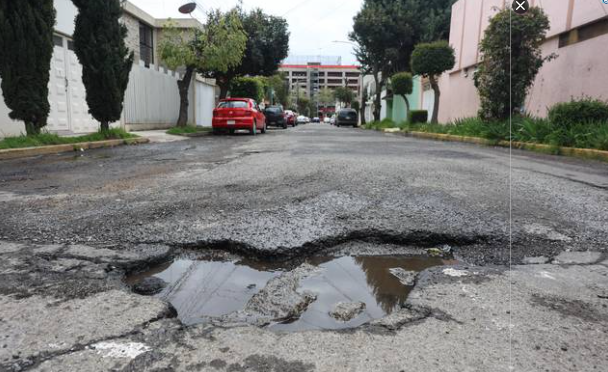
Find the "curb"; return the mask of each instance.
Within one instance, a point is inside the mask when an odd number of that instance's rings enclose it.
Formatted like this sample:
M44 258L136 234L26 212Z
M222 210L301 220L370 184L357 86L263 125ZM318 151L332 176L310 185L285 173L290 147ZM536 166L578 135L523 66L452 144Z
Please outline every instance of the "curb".
M455 135L421 132L396 132L392 130L382 130L386 133L392 133L416 138L452 142L461 142L487 146L512 147L518 149L533 151L550 154L597 160L608 162L608 151L589 149L565 147L559 147L543 144L521 142L495 141L477 137L459 136Z
M174 135L185 137L194 138L209 136L213 135L213 133L211 132L199 132L195 133L191 133L177 134L171 134Z
M35 156L60 153L77 151L81 149L90 149L109 148L124 145L146 144L151 141L147 138L140 137L140 138L121 139L91 142L87 142L68 144L54 145L35 147L8 149L4 149L0 150L0 160L7 160L26 157L31 157Z

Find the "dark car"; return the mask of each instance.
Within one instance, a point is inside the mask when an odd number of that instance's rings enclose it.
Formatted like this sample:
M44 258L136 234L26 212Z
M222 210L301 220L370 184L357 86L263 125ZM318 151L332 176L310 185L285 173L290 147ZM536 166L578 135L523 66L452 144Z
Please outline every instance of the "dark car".
M274 126L281 127L287 129L288 124L286 119L284 109L280 106L268 106L264 111L264 115L266 116L266 120L267 126Z
M341 126L351 126L356 127L358 124L358 115L356 110L352 109L343 109L339 111L335 121L336 126L340 127Z

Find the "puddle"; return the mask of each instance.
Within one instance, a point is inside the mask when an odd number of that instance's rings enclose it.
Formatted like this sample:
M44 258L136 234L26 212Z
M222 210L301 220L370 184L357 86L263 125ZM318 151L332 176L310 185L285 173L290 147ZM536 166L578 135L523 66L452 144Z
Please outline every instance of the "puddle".
M404 284L394 273L400 271L413 271L418 272L431 267L450 264L454 261L424 256L363 256L323 257L319 256L308 258L304 262L320 269L317 273L298 281L297 293L312 292L316 297L297 319L280 322L272 322L266 327L279 331L296 331L314 329L340 329L356 327L387 315L403 306L412 287ZM294 269L285 263L252 261L241 259L230 259L214 257L195 257L183 256L171 262L127 278L127 284L134 285L150 277L162 279L168 285L155 296L168 300L177 310L179 319L187 325L216 321L221 317L244 309L253 296L265 287L268 282ZM353 304L363 302L366 306L349 321L336 320L330 314L339 303Z

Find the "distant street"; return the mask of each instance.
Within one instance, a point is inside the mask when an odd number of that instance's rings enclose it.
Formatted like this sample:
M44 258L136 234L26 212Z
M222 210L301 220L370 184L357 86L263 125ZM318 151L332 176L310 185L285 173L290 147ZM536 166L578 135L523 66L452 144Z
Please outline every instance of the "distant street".
M0 162L0 370L78 371L112 368L119 370L322 371L508 371L509 319L513 321L513 365L516 370L586 371L603 370L608 363L608 291L608 166L603 163L515 151L512 164L513 250L509 252L509 150L413 139L390 134L319 124L309 124L286 130L273 129L264 135L209 136L181 141L91 151ZM182 326L163 300L132 294L123 282L124 273L144 269L174 257L184 250L204 251L214 249L247 257L296 260L307 255L329 251L374 255L401 254L447 246L458 264L449 270L439 266L421 273L404 309L377 323L346 332L309 331L283 334L251 325L246 327ZM514 265L511 281L507 270L510 256ZM123 351L120 358L108 357L110 351ZM508 303L511 282L513 303ZM58 328L44 336L50 326Z

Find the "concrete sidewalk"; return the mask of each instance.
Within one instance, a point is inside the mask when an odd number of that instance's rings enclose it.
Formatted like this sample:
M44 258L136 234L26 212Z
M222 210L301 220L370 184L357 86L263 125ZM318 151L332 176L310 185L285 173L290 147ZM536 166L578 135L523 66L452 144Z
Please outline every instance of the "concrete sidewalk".
M166 133L167 130L150 130L146 131L137 131L132 133L145 138L149 139L151 143L167 143L172 142L183 141L188 139L188 137L172 135Z

